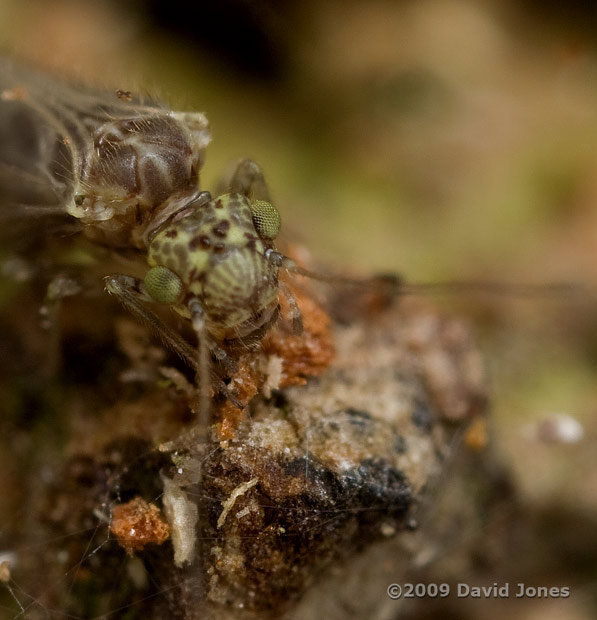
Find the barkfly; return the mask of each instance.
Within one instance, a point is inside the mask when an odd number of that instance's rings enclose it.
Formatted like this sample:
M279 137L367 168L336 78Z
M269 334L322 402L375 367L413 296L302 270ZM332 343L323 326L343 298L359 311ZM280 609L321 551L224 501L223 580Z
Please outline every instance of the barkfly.
M203 428L207 428L210 386L226 395L237 406L242 408L223 380L234 372L237 361L221 346L229 341L256 342L268 331L278 320L280 295L285 299L294 333L301 333L301 310L289 287L278 277L285 271L331 282L360 286L372 283L318 275L304 269L276 249L275 242L282 220L270 197L261 168L252 160L242 160L223 183L224 191L214 196L199 187L199 174L211 136L207 120L202 113L173 112L156 103L136 100L129 91L97 93L61 84L5 60L0 60L0 221L4 223L2 235L32 246L36 236L28 234L27 223L33 218L46 222L40 233L48 235L64 226L93 244L124 254L133 250L146 261L144 278L119 273L105 275L105 288L196 371ZM521 294L537 290L472 283L454 283L431 285L405 285L390 277L385 283L396 293L419 293L475 290ZM151 310L153 304L167 305L190 324L198 342L192 344ZM55 301L77 292L76 283L55 279L48 288L48 296ZM562 292L562 286L541 289L550 293ZM214 362L225 372L215 373Z
M147 266L144 278L118 273L105 276L105 288L158 335L167 346L198 372L202 413L208 410L209 381L235 401L222 380L209 370L212 357L230 372L236 364L219 344L232 340L256 340L274 324L279 314L279 292L287 298L295 332L301 332L301 313L290 289L277 278L281 269L307 274L275 248L274 241L281 227L280 214L272 203L260 167L252 160L242 160L226 181L225 191L214 197L199 188L199 173L211 135L204 114L172 112L153 102L145 103L134 99L130 92L119 90L110 94L94 93L61 84L2 60L0 66L0 183L2 187L1 220L6 223L5 236L17 237L31 218L48 222L41 234L67 226L92 243L124 254L132 249L146 258ZM192 325L197 341L196 348L158 317L148 306L155 303L169 306ZM53 301L75 293L77 285L57 279L47 288Z

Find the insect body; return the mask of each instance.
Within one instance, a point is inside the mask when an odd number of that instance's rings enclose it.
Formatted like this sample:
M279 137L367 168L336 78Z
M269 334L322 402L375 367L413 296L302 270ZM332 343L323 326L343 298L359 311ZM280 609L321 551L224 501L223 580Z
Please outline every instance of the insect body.
M143 247L146 229L192 198L198 191L199 170L203 161L205 149L211 138L205 115L170 112L156 104L123 100L116 94L91 93L77 88L53 83L43 76L17 67L7 59L0 59L0 177L2 184L2 218L44 217L69 214L83 227L86 235L106 245Z
M15 67L9 60L0 60L0 239L36 248L46 242L52 229L37 223L30 229L22 224L32 220L70 226L97 246L104 246L123 254L142 255L147 264L144 278L119 273L107 276L105 286L136 316L145 322L167 346L198 371L205 412L211 355L230 375L236 363L225 351L227 341L236 340L244 344L258 340L277 321L279 292L286 297L295 331L301 330L301 313L289 289L279 279L280 269L314 277L276 250L274 243L280 228L280 215L272 204L260 167L250 160L242 160L224 184L224 193L214 198L199 187L199 173L211 135L204 114L172 112L156 104L136 102L128 92L120 91L106 95L57 84L43 76ZM160 319L149 307L155 303L167 305L190 322L198 342L198 349ZM404 285L397 281L389 283L392 293L475 290L488 288L477 284ZM55 303L78 287L51 282L47 296ZM227 393L223 381L211 372L211 380ZM338 278L317 277L322 280L343 281ZM512 292L527 293L527 287Z
M131 311L146 321L161 337L167 345L193 366L197 366L197 356L180 337L160 321L145 305L149 301L167 304L183 317L190 319L200 341L208 337L211 341L207 346L222 362L233 364L216 343L231 340L256 338L267 330L278 317L278 296L281 285L278 281L278 272L281 265L293 269L294 263L276 251L273 242L280 228L280 214L270 202L262 200L251 201L242 193L228 193L213 199L204 191L197 200L176 213L156 231L147 246L148 271L142 281L129 276L113 275L106 279L106 290L118 296ZM261 174L256 164L246 159L239 166L235 176L243 176L248 168ZM289 291L285 290L298 321L298 309Z
M88 234L111 245L126 244L142 247L143 243L141 236L148 224L154 222L163 209L167 211L180 200L185 201L197 191L199 172L205 143L208 138L206 119L201 115L180 115L150 111L133 118L109 121L96 128L91 135L94 144L87 144L82 153L75 152L74 170L77 177L73 187L73 198L67 206L68 213L87 225Z
M275 250L274 241L280 229L280 215L271 202L260 167L249 159L240 162L226 184L227 193L215 198L199 188L199 173L210 136L207 120L203 115L171 112L153 104L144 106L118 91L109 97L47 82L42 76L15 68L8 60L0 62L0 174L3 187L0 220L15 223L28 216L67 218L89 241L124 252L139 251L147 258L148 270L143 279L121 274L106 277L106 289L153 329L169 347L200 372L205 393L210 352L229 369L235 365L218 345L227 340L259 338L278 317L278 292L284 289L293 310L295 326L299 326L299 310L291 295L277 280L280 267L299 269ZM190 320L200 345L201 355L147 306L152 302L167 304L183 317ZM54 285L54 299L72 293Z
M221 339L244 335L244 325L261 314L271 315L271 308L277 298L277 267L266 255L266 250L271 249L273 239L278 233L280 217L271 203L259 202L255 208L243 194L226 194L201 206L185 217L168 225L151 242L148 249L148 261L152 267L144 280L149 293L155 300L173 304L178 313L188 317L189 313L184 303L191 295L201 299L209 319L209 331ZM270 227L252 214L258 215L267 209L274 223Z

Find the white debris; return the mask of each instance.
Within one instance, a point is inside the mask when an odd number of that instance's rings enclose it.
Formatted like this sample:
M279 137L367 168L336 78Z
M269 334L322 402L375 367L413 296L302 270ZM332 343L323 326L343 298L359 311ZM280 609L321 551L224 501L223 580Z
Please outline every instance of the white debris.
M269 355L263 369L266 378L262 388L263 393L266 398L270 398L273 390L278 389L282 377L283 363L283 359L276 355Z
M235 516L236 516L237 519L240 519L247 515L251 512L251 510L250 506L245 506L242 510L238 511Z
M0 582L7 584L11 579L11 575L10 566L8 561L2 561L0 564Z
M235 488L227 499L222 502L223 510L219 517L217 524L217 528L220 529L224 523L228 514L234 505L237 499L258 483L258 478L254 478L249 481L241 484Z
M576 443L582 439L584 434L583 426L571 415L562 413L551 415L538 422L532 430L532 435L539 440L548 443L560 443L565 444Z
M126 567L127 573L136 588L140 590L146 589L148 585L148 574L142 561L137 557L131 557L133 558L128 558Z
M183 564L192 562L197 538L198 509L196 504L190 500L185 492L175 482L162 475L164 487L163 503L165 515L170 527L171 537L174 549L174 564L180 568Z
M6 583L10 578L10 572L12 568L16 565L16 554L11 551L0 551L0 582Z

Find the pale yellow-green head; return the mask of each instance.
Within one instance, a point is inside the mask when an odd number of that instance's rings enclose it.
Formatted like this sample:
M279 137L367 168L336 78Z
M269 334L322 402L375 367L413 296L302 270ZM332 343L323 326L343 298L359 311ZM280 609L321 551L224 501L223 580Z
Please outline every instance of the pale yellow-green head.
M201 205L186 216L165 226L152 240L148 249L149 270L144 281L147 292L155 301L170 304L181 314L188 317L186 302L190 296L199 300L211 323L230 328L251 319L277 300L278 289L277 274L278 267L266 258L266 250L273 247L273 241L280 230L281 220L277 209L269 202L257 200L252 203L242 194L226 194Z

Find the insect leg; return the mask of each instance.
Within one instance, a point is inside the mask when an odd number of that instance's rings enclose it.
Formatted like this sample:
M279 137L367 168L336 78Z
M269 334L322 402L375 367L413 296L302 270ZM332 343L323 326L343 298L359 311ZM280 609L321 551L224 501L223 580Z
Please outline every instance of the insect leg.
M199 300L195 298L190 301L188 306L191 316L192 325L197 337L198 347L198 371L197 382L199 389L198 416L199 418L199 431L201 435L206 434L209 427L210 420L209 413L209 390L210 388L208 376L209 361L208 338L205 323L205 312Z
M217 361L221 364L228 375L234 375L238 370L238 363L233 359L222 349L216 344L212 344L211 351L216 361Z
M60 340L60 313L63 299L79 294L81 291L81 284L74 279L64 274L58 274L52 278L47 287L45 299L40 311L40 315L42 319L42 326L48 330L49 334L49 341L48 352L44 370L44 377L52 377L58 369L61 361Z
M293 273L314 279L324 281L336 281L337 279L332 276L317 274L298 266L294 260L272 249L265 250L265 256L267 260L271 261L274 265L291 273Z
M270 195L262 169L256 162L250 159L243 159L238 162L230 175L224 179L222 184L224 192L235 193L239 193L245 195L250 201L259 200L270 202Z
M116 296L126 309L142 321L154 333L161 339L163 343L194 369L197 369L196 351L173 330L160 320L156 314L146 307L145 303L153 301L145 289L144 283L138 278L121 274L113 274L105 278L105 287L108 292Z
M303 330L302 313L294 295L291 289L285 282L279 281L278 285L288 302L290 307L293 328L293 332L298 335L302 333Z
M105 287L108 292L115 295L126 309L143 322L154 333L159 337L163 344L176 354L196 372L201 373L200 365L196 349L191 346L175 331L167 325L145 305L154 301L145 290L145 286L142 280L131 276L120 274L113 274L105 278ZM206 381L211 383L215 389L222 393L237 407L241 409L245 406L230 393L225 383L212 371L211 376L205 374ZM206 350L209 350L209 341L205 333ZM208 363L204 368L210 368Z

